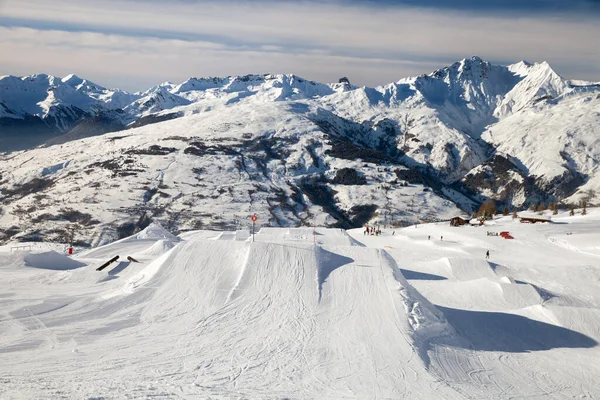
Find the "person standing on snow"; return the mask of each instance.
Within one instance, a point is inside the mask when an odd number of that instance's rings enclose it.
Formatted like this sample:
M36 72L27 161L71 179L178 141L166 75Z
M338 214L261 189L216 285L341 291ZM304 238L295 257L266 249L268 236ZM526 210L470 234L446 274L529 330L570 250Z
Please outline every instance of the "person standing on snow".
M487 250L486 255L486 259L489 259L489 254L490 256L489 250Z

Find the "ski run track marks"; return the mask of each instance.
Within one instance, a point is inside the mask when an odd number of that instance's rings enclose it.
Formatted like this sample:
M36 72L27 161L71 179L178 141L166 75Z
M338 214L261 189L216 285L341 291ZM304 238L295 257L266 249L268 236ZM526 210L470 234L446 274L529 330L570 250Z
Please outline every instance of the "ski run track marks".
M587 216L555 216L552 224L522 224L508 217L499 217L479 227L450 227L448 223L427 224L398 229L384 228L382 236L365 236L361 230L262 227L252 241L247 232L192 231L175 237L156 224L131 237L67 257L58 244L31 243L28 247L0 247L0 399L150 399L437 399L600 398L600 210L593 209ZM514 241L487 235L486 231L510 231ZM95 268L118 254L120 259L99 273Z

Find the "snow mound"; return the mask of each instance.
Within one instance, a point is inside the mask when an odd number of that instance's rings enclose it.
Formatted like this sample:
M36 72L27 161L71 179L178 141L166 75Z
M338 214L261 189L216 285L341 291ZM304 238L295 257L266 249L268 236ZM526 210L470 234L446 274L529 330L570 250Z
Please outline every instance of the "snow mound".
M47 251L49 252L37 253L28 253L23 257L24 265L28 267L53 270L69 270L79 268L85 266L85 264L74 260L66 256L53 251Z
M164 254L176 246L176 243L170 240L161 239L148 248L148 249L138 253L137 254L148 256L160 256Z
M457 258L448 258L446 261L451 272L456 279L464 281L485 278L496 280L497 277L490 265L487 261L479 259Z
M159 257L137 274L128 280L128 282L124 286L121 293L129 294L133 293L152 279L161 269L166 263L169 258L175 250L172 250L165 253Z
M147 227L143 230L134 236L137 239L154 239L158 240L161 239L165 239L173 241L180 241L177 237L166 230L161 224L157 222L153 222Z
M538 291L530 284L506 283L501 283L500 287L502 291L504 299L515 308L522 308L541 304L543 301Z

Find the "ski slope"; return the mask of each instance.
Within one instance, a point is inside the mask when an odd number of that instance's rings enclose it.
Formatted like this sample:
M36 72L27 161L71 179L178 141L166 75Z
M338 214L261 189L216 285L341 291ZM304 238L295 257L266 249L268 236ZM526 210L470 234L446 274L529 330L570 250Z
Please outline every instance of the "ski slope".
M593 210L586 216L553 216L554 224L521 224L509 217L499 217L483 226L450 227L447 223L426 224L399 229L384 228L382 236L366 236L362 229L349 231L320 228L263 228L252 238L243 232L192 231L176 237L154 224L134 236L68 257L54 244L33 244L21 248L0 247L0 399L102 398L106 399L135 398L362 399L469 398L595 398L600 396L600 295L597 289L600 278L600 210ZM514 241L487 235L488 231L510 231ZM118 254L120 258L101 272L95 268Z

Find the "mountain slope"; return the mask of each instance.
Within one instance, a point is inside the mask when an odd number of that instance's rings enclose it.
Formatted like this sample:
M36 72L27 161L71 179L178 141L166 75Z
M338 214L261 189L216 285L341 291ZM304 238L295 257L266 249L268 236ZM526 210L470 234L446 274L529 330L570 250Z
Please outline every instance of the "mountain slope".
M352 86L349 82L322 85L293 75L253 75L219 78L192 78L180 84L164 83L139 94L107 89L73 75L61 79L45 75L0 78L1 142L16 142L27 151L5 154L0 162L3 201L7 206L0 221L6 237L43 235L70 220L82 224L87 244L107 235L115 238L143 226L151 218L162 218L171 229L235 227L248 213L259 212L263 224L280 226L318 224L345 227L447 218L463 210L469 212L488 197L518 207L534 202L590 198L600 187L598 168L600 157L600 85L562 80L546 63L495 66L474 56L428 74L373 88ZM43 141L45 148L30 149Z

